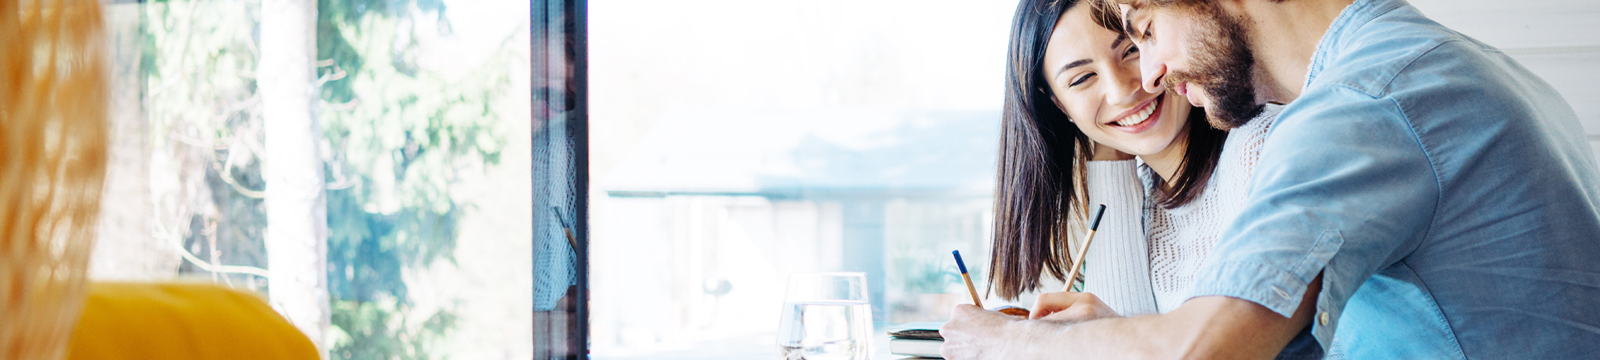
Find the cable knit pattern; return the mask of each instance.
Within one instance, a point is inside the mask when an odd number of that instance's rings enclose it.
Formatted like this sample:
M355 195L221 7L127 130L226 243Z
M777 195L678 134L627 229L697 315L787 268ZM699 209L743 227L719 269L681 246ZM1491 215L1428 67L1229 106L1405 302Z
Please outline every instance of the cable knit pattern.
M1124 161L1090 162L1088 181L1090 202L1107 204L1108 211L1085 263L1086 291L1097 295L1121 315L1127 316L1148 314L1152 307L1159 313L1171 312L1187 300L1197 273L1227 226L1242 211L1248 196L1248 187L1260 149L1270 127L1281 107L1269 106L1260 117L1229 133L1217 166L1203 193L1188 204L1169 210L1155 205L1149 200L1155 186L1153 170L1133 160ZM1143 217L1137 218L1125 212L1140 208ZM1129 187L1139 189L1138 197L1130 196ZM1112 218L1113 209L1126 209L1117 213L1118 218Z

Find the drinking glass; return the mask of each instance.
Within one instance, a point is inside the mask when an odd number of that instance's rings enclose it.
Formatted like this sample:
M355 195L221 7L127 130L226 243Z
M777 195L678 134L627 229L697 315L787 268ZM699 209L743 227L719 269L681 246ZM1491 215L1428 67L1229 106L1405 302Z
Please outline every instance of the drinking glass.
M868 360L872 353L871 334L872 329L871 308L867 291L866 277L863 273L841 272L825 273L797 273L790 276L777 339L781 353L786 360Z

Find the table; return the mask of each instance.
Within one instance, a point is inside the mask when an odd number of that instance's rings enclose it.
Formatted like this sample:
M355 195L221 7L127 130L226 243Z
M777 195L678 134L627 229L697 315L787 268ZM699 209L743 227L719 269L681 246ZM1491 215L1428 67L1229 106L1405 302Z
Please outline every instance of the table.
M770 341L771 337L752 337L717 340L692 344L689 349L684 350L625 356L592 356L591 359L618 360L741 360L780 359L776 345ZM889 336L884 331L876 331L873 342L874 349L872 359L879 360L927 359L925 358L902 356L891 354L888 347Z

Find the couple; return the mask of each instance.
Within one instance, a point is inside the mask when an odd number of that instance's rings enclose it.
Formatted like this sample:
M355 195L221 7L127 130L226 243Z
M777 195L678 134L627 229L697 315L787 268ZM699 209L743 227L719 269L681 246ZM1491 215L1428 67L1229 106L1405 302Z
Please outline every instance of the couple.
M1401 0L1023 0L1014 15L990 282L1003 298L1038 289L1042 277L1062 278L1070 265L1067 234L1078 233L1090 203L1107 203L1108 209L1083 271L1084 291L1040 294L1031 319L1021 319L961 304L943 328L943 355L950 359L1157 358L1585 358L1600 351L1600 174L1572 108L1549 86L1498 50L1440 26Z

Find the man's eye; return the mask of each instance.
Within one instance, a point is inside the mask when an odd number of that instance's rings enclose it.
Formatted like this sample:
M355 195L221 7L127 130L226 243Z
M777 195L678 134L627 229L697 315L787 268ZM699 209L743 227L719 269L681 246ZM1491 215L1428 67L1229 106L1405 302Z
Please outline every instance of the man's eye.
M1144 27L1144 30L1142 34L1142 37L1144 41L1150 41L1152 36L1151 28L1152 28L1150 24L1146 24Z
M1078 77L1069 84L1069 87L1073 87L1081 84L1085 82L1095 75L1094 73L1090 73Z

